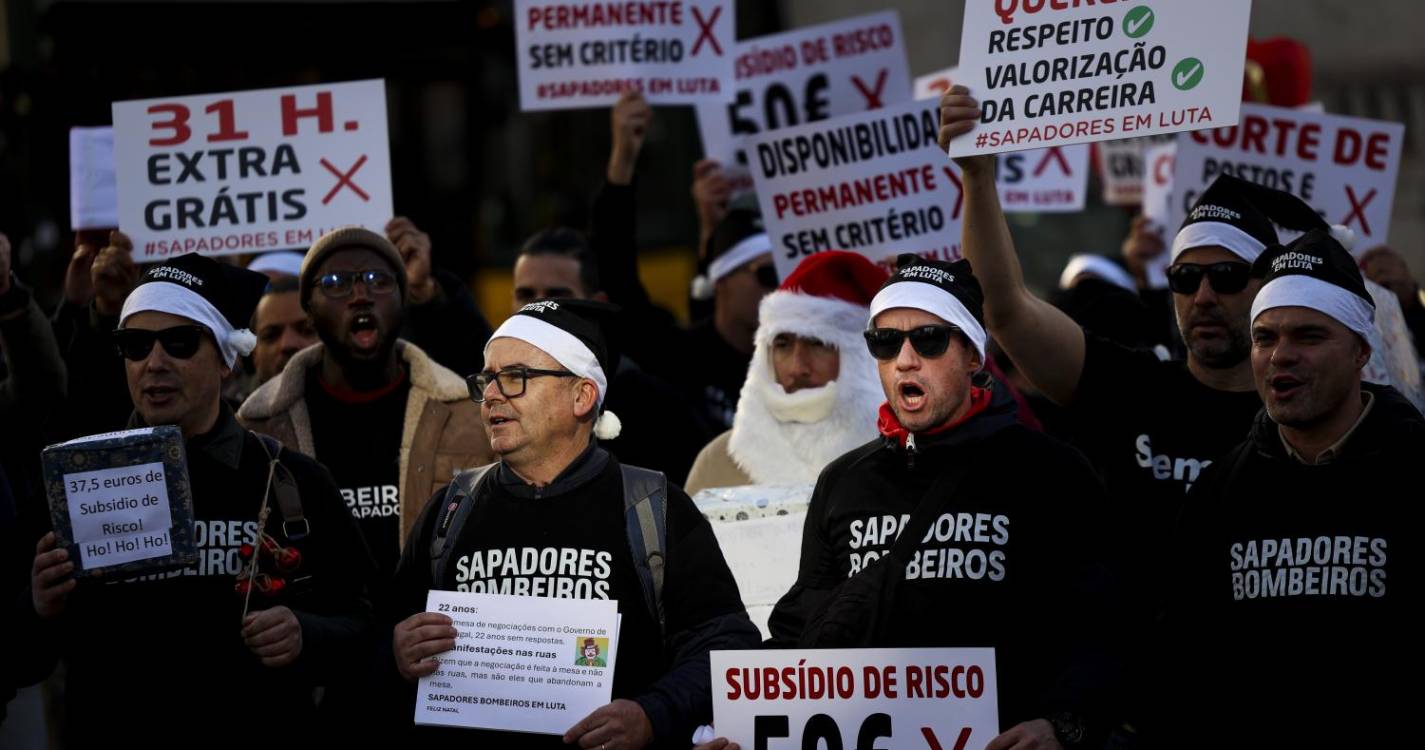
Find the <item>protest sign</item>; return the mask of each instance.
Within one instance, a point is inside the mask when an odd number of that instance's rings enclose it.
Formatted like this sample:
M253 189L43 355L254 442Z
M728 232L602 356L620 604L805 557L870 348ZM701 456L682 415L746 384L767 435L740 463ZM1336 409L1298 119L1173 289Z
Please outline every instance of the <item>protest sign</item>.
M1106 205L1127 206L1139 205L1143 200L1142 190L1145 173L1145 150L1162 143L1173 142L1177 134L1161 134L1147 137L1104 141L1095 144L1097 167L1103 187L1103 200Z
M426 610L451 616L458 633L453 650L436 656L441 668L418 682L415 724L454 726L560 735L596 709L610 703L618 643L619 616L616 601L606 600L535 597L443 591L430 591Z
M113 128L109 127L75 128L70 129L70 228L76 231L115 228L119 226L117 189L114 162Z
M813 487L809 485L786 487L749 485L745 486L702 489L692 499L698 509L708 518L750 618L766 638L771 636L768 624L771 611L796 581L799 566L802 532Z
M119 572L134 573L193 563L196 559L191 493L181 435L177 427L166 426L87 436L49 447L41 453L53 527L62 547L68 549L80 576Z
M1241 123L1234 127L1189 133L1178 140L1170 216L1180 221L1204 189L1222 173L1295 194L1316 209L1329 224L1343 224L1357 234L1357 252L1386 243L1404 139L1403 124L1244 103Z
M735 194L751 189L746 138L757 134L900 104L912 98L909 69L898 13L887 11L744 41L736 44L735 87L726 104L700 104L696 109L705 157L721 162Z
M1143 151L1142 161L1144 166L1141 184L1142 215L1149 219L1155 227L1163 229L1169 239L1183 221L1183 215L1174 213L1171 198L1175 173L1176 141L1168 141L1153 145Z
M610 106L626 91L641 92L651 104L683 104L726 101L732 92L735 4L732 0L671 0L596 2L581 0L517 0L515 10L516 41L522 111L531 111Z
M950 67L927 75L916 77L914 81L914 96L915 100L930 99L937 99L958 81L958 67Z
M876 262L890 262L898 253L915 253L949 262L960 257L960 222L963 200L960 175L938 147L938 107L935 101L921 101L753 136L749 149L759 204L773 247L773 256L779 276L784 277L805 257L829 249L855 251Z
M1250 6L1246 0L1199 0L1189 3L1065 0L989 0L966 3L959 70L972 95L981 102L982 115L975 129L951 143L951 156L993 153L1230 125L1238 120Z
M999 734L995 650L988 648L928 648L920 649L887 649L715 651L711 654L714 723L717 734L748 748L879 748L886 750L938 748L980 750Z
M358 224L379 232L393 216L384 81L369 81L119 102L113 104L115 157L119 190L119 227L133 239L137 262L154 262L190 252L220 255L306 247L329 229Z

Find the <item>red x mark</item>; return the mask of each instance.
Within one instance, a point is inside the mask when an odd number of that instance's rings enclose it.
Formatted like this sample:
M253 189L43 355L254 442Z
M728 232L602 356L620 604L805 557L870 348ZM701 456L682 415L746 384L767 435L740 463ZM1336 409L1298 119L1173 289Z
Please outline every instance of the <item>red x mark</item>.
M347 173L343 173L325 158L320 159L320 163L338 178L338 182L322 200L322 205L327 205L344 186L348 187L364 201L370 201L369 195L350 179L364 164L367 160L366 156L362 155Z
M710 17L705 20L697 7L692 8L692 13L699 28L699 34L689 56L696 56L705 40L718 56L722 56L723 51L714 34L712 28L717 21L723 9L722 5L714 8Z
M950 181L957 189L957 197L952 210L952 220L958 220L960 216L963 204L964 189L960 178L950 167L946 166L943 170L945 174Z
M930 727L922 727L921 731L925 739L930 750L944 750ZM953 750L964 750L971 734L971 728L966 727L961 730L953 747Z
M1057 161L1065 176L1071 175L1071 170L1062 152L1060 147L1049 147L1046 151L1045 155L1043 159L1033 172L1033 177L1039 177L1048 166L1051 160Z
M1351 204L1351 211L1341 223L1348 226L1353 218L1358 218L1364 233L1368 236L1372 234L1371 230L1364 214L1364 209L1376 196L1377 190L1372 188L1359 203L1351 185L1345 187L1348 199Z
M852 75L852 82L866 100L868 110L878 109L882 107L881 96L888 77L888 69L883 68L879 72L874 89L869 89L859 76Z

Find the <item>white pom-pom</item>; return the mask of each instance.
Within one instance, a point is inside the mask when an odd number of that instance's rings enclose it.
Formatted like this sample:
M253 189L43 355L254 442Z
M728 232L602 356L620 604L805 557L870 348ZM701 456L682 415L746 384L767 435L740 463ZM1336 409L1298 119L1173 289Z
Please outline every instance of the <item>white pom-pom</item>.
M594 428L594 436L600 440L612 440L616 438L620 435L622 428L621 422L617 415L610 411L605 410L599 417L596 422Z
M253 351L257 342L257 338L251 330L245 328L234 330L227 335L227 341L237 352L240 356L247 356Z
M1330 231L1330 235L1348 252L1352 251L1356 241L1356 236L1353 230L1346 226L1339 224L1331 225Z
M691 293L693 298L697 300L704 301L712 299L714 295L715 288L706 275L698 275L692 280Z

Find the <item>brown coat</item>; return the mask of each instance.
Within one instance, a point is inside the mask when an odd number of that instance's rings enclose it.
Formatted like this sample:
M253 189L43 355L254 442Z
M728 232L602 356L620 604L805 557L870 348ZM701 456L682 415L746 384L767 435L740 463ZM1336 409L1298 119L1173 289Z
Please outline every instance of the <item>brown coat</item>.
M695 461L685 484L685 491L691 496L704 489L743 486L756 484L751 478L735 461L730 454L728 446L731 434L731 429L721 434L702 449Z
M478 405L469 400L465 383L458 375L431 360L421 349L402 340L397 345L397 353L408 368L410 383L399 458L400 520L402 548L427 500L459 470L492 463L496 460L483 427ZM263 385L244 402L237 414L238 421L249 429L273 436L287 446L321 461L321 455L314 443L305 397L307 371L321 365L324 345L318 343L295 355L279 375Z

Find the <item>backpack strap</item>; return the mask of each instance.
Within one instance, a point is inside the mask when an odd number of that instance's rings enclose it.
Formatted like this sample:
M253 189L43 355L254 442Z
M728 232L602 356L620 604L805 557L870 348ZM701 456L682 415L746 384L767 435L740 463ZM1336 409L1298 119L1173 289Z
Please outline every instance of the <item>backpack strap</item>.
M662 597L665 567L667 500L667 478L663 473L622 464L626 532L637 572L644 592L645 602L658 625L660 634L666 637L666 623Z
M435 509L438 518L430 540L429 553L432 586L438 589L448 567L449 541L458 537L464 524L472 513L481 483L498 462L459 472L447 486L439 508Z
M270 435L254 432L272 465L272 490L283 518L282 528L283 534L289 541L299 541L310 534L310 523L305 517L301 500L296 481L290 471L279 459L282 448L280 441Z

